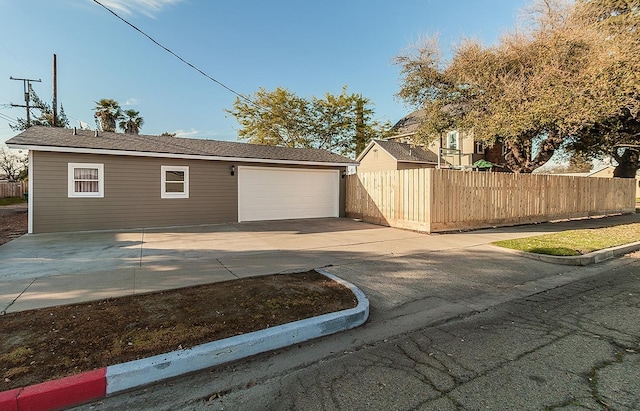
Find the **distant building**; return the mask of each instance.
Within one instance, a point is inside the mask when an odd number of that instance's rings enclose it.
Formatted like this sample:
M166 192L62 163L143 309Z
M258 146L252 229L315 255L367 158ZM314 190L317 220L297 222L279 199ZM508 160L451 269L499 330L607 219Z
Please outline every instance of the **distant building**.
M427 146L417 142L415 137L421 121L425 114L423 110L418 110L406 116L397 122L391 129L391 136L384 141L378 140L372 141L358 157L357 161L361 163L357 170L361 172L394 169L420 168L431 167L440 168L469 169L473 168L473 164L480 160L485 160L500 168L504 167L504 152L501 144L496 144L491 147L486 147L484 142L475 141L471 133L455 130L451 130L436 138Z

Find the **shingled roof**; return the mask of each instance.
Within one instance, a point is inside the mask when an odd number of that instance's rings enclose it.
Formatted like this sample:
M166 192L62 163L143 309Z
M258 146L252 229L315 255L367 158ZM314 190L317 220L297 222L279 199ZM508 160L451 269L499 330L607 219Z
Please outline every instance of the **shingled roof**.
M404 117L394 124L390 130L392 136L401 136L413 134L417 131L420 126L421 122L425 116L425 110L418 110L411 113Z
M426 150L420 147L413 146L409 144L385 140L373 140L378 145L398 161L401 162L437 163L438 159L437 154L429 150Z
M272 161L280 163L330 165L339 166L358 165L354 160L320 149L291 148L222 141L162 136L119 134L112 132L99 132L96 137L96 131L34 126L5 142L11 148L24 148L29 150L91 153L165 157L199 158L217 160L266 162Z

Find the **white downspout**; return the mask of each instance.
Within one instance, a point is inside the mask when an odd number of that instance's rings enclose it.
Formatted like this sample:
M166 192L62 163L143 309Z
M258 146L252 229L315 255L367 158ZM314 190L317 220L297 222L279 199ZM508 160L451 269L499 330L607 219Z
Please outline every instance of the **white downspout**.
M33 210L34 195L33 186L34 173L33 150L29 150L28 155L29 162L28 167L28 229L28 234L33 234L33 219L34 215Z

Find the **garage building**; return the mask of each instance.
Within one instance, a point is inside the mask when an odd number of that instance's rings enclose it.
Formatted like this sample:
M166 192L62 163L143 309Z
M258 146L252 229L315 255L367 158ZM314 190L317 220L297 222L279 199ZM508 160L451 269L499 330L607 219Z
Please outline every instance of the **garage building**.
M324 150L278 147L232 142L160 136L136 135L34 126L5 142L11 149L29 149L29 233L103 230L182 226L265 220L334 217L344 216L345 188L344 174L349 166L358 165L353 160Z

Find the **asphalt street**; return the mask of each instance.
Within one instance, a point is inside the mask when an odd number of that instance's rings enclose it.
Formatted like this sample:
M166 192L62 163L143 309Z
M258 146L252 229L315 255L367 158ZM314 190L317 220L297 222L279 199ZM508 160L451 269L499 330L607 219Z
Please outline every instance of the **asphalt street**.
M478 265L471 254L458 258L458 264L487 271L483 281L464 279L452 263L448 268L440 265L433 273L441 272L442 276L429 280L441 297L431 295L425 286L396 304L380 305L373 294L372 306L378 308L365 326L343 333L180 378L83 406L78 409L105 410L123 409L138 410L502 410L640 410L640 252L590 267L557 267L541 262L526 267L539 273L521 273L528 282L515 280L518 274L517 260L512 257L493 263L502 276L491 278L491 264ZM498 286L495 292L474 293L470 290L486 287L491 281ZM421 261L404 259L405 272ZM439 283L448 277L463 279L454 287L454 280L444 286ZM422 268L432 265L440 257L435 252ZM352 264L335 271L358 270Z

